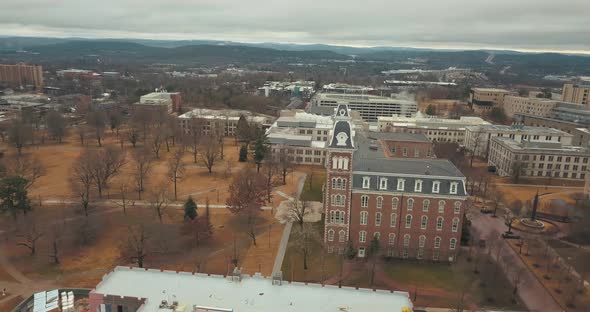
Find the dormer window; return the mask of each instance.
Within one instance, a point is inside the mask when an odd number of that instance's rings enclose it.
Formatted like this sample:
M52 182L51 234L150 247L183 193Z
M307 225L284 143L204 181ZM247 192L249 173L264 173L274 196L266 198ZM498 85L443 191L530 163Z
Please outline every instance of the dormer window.
M363 186L361 186L365 189L369 189L370 187L370 177L363 177Z
M386 190L387 188L387 178L380 178L380 190Z
M434 181L433 184L432 189L432 193L439 193L440 191L440 181Z
M420 192L422 191L422 187L423 181L421 180L416 180L415 183L415 192Z
M458 183L456 182L452 182L450 185L450 194L457 194Z
M399 191L403 191L405 188L405 180L403 179L398 179L397 184L397 190Z

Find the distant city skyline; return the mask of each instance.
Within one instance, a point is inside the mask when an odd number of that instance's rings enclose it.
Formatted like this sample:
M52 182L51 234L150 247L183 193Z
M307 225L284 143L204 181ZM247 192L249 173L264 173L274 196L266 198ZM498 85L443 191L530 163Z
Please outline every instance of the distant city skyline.
M248 43L269 42L303 44L325 44L358 47L387 46L444 49L492 49L534 52L590 53L590 31L587 14L590 10L590 0L571 0L565 2L527 0L516 1L504 0L483 3L466 0L445 1L417 0L410 3L394 0L386 2L371 0L348 5L334 0L317 1L305 0L285 3L267 0L235 1L227 0L204 0L195 2L184 0L155 1L117 0L90 1L68 0L4 0L0 14L0 36L63 37L176 40L223 40Z

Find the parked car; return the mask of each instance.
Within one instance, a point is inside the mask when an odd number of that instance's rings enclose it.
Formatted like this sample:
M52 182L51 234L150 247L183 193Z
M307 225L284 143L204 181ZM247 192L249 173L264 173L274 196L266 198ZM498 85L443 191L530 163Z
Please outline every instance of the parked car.
M480 239L478 243L479 247L481 248L485 248L486 246L486 240L482 239Z
M493 210L486 207L484 207L480 209L480 212L484 214L489 214L493 213Z
M488 166L487 168L488 172L493 173L495 173L497 171L496 166Z
M507 239L520 239L520 236L516 234L510 232L506 232L502 234L502 238Z

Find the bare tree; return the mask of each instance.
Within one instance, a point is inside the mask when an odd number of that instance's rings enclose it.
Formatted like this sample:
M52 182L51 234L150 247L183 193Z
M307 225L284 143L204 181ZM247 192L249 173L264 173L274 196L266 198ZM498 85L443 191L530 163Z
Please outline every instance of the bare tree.
M125 243L122 247L122 256L127 259L127 260L137 264L139 268L143 268L145 260L148 255L148 243L150 238L146 227L142 222L137 224L133 224L128 226L127 231L128 232L127 239Z
M160 154L160 150L163 142L163 134L160 129L155 129L152 134L150 138L150 147L155 157L155 158L159 158Z
M149 199L149 205L154 211L160 223L163 223L163 218L167 208L169 204L168 197L168 193L165 186L159 186L157 191L150 194Z
M301 200L293 196L293 200L290 200L287 205L288 205L288 212L290 217L293 218L296 223L302 228L303 227L305 218L311 213L311 206L309 202Z
M103 136L107 118L105 112L100 110L95 110L97 111L92 111L87 114L86 119L87 124L94 129L95 134L95 138L99 147L103 145L101 141Z
M70 177L70 185L74 193L80 198L82 209L86 217L89 215L91 188L94 183L92 168L91 152L88 150L84 150L72 165Z
M517 199L513 201L510 204L509 208L511 212L511 216L509 216L508 223L509 228L508 231L510 234L512 231L512 225L515 220L521 215L523 209L523 203L521 200Z
M208 170L209 174L212 174L212 169L216 162L219 158L219 151L218 142L214 136L209 136L205 141L205 145L203 150L201 153L201 158L203 163Z
M33 136L33 130L31 126L26 123L21 119L13 119L10 124L8 130L8 135L10 143L16 148L19 155L21 154L23 148L27 141L31 140Z
M123 210L123 213L126 217L127 213L126 209L130 202L128 195L130 191L131 187L131 183L127 180L125 180L120 184L119 188L120 194L120 202L115 202L118 204L117 205L121 206Z
M305 223L302 227L297 227L293 229L294 239L295 245L297 246L296 250L300 252L303 258L302 261L304 270L309 269L309 265L308 261L312 251L314 242L318 241L319 237L318 233L314 230L313 225L309 223Z
M133 175L135 183L135 189L138 194L138 198L141 199L141 195L144 190L147 178L152 167L153 161L154 160L152 155L148 149L144 147L143 149L133 151L132 155L133 159L133 164L134 170Z
M272 192L276 173L277 173L278 164L275 161L273 157L267 157L266 161L264 163L264 167L263 172L265 180L267 195L267 202L271 203L270 202L272 198Z
M197 155L201 138L202 129L204 124L205 123L203 119L192 116L188 122L187 130L188 132L186 137L185 135L185 144L190 146L191 151L193 156L193 162L197 164Z
M92 177L95 185L98 191L99 197L101 197L104 189L108 188L111 179L117 175L119 171L126 161L124 151L114 146L107 146L103 149L99 150L93 150L89 158L91 161Z
M279 159L277 159L278 167L281 173L283 186L284 185L286 184L286 178L289 173L293 168L293 164L286 148L281 148L279 151L278 155L274 156Z
M16 245L21 246L28 248L32 257L36 254L37 246L37 241L42 237L44 233L39 228L37 224L35 216L30 216L26 218L26 226L22 232L18 232L16 236L21 239Z
M18 155L15 157L11 157L7 158L4 162L4 166L6 171L6 176L18 176L23 178L27 180L26 188L28 189L35 183L37 179L45 175L46 171L41 161L37 158L31 156L23 155Z
M139 132L136 127L132 125L128 131L127 136L128 141L132 144L133 148L135 148L137 143L139 139Z
M87 130L85 125L77 125L76 128L76 132L78 135L80 142L80 143L83 147L85 144L86 134L86 130Z
M470 161L470 167L473 168L473 163L475 156L479 154L483 148L487 150L487 147L481 146L483 143L482 141L485 135L485 133L482 127L479 127L473 134L469 143Z
M265 202L265 185L264 178L260 175L249 170L243 172L235 178L229 189L229 196L226 204L228 208L232 213L245 217L248 233L251 238L254 245L256 245L256 234L255 232L256 220L261 208Z
M182 159L183 153L181 149L177 149L173 155L168 161L168 176L172 183L173 181L174 191L174 199L177 200L177 185L178 181L182 180L185 172L185 165Z
M66 135L67 127L67 123L65 119L61 113L52 110L47 114L46 119L47 128L53 137L58 143L62 143L62 138Z

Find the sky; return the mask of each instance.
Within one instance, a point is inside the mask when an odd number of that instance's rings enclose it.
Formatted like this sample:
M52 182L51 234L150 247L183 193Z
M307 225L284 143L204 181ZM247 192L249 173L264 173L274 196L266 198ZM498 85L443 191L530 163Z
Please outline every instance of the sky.
M299 0L295 1L273 0L0 0L0 35L19 36L102 38L181 39L205 39L250 42L313 43L356 46L385 46L470 49L507 49L527 51L590 52L590 0L413 0L409 1L395 0Z

